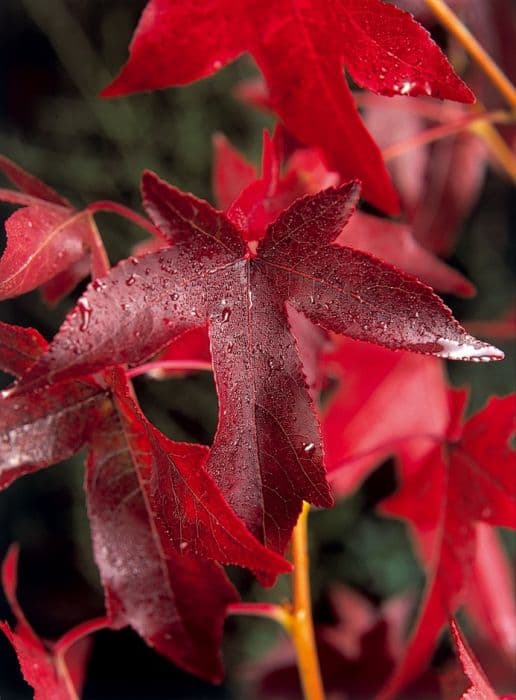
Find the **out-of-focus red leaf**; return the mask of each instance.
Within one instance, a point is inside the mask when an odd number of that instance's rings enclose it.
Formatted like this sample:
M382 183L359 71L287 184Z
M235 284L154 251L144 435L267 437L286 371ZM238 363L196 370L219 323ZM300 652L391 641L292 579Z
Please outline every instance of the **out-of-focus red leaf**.
M449 420L447 393L441 363L434 358L402 352L394 352L370 344L348 339L336 339L334 347L322 356L321 372L338 380L338 387L322 413L322 429L325 457L330 482L336 495L345 496L354 490L376 464L390 455L408 451L414 462L424 459L434 448L434 441L445 435Z
M35 691L34 700L76 700L80 694L84 679L86 666L91 648L91 641L88 637L94 632L106 627L108 621L104 618L94 619L81 624L71 630L54 643L39 638L25 618L16 597L18 548L12 545L4 561L2 569L2 580L4 591L17 622L14 632L7 623L0 623L0 628L15 649L23 676Z
M106 97L188 83L212 74L246 50L253 55L269 86L271 104L293 134L302 142L322 149L330 165L346 178L359 177L364 184L364 194L371 202L388 211L396 211L396 196L387 178L378 149L364 128L343 75L343 63L358 84L384 95L430 95L470 102L474 99L471 92L454 73L446 59L423 28L408 14L377 0L342 0L329 6L312 1L284 0L273 5L257 5L249 0L236 5L225 0L201 4L168 0L152 0L146 6L130 46L130 58L118 77L102 93Z
M477 629L494 644L498 654L503 653L510 659L514 659L516 654L516 602L514 592L514 577L510 562L496 532L490 526L483 523L476 523L476 551L473 566L473 574L467 579L465 601L467 611L472 618Z
M335 332L384 345L456 359L502 358L501 352L466 335L445 306L425 285L371 256L346 247L331 245L351 215L359 192L354 183L298 199L266 229L263 240L245 245L246 232L238 230L222 212L146 173L143 181L144 203L155 225L171 238L172 247L121 263L99 283L91 286L68 317L46 354L27 375L24 387L93 372L110 365L142 362L186 330L208 325L220 409L218 428L206 467L233 508L252 531L272 549L283 551L304 499L322 507L332 502L324 475L318 431L299 358L293 346L285 305L291 305L313 322Z
M488 152L482 139L470 131L464 130L430 144L415 146L388 161L387 166L399 193L403 210L411 227L414 237L422 246L439 255L449 255L454 249L463 222L472 210L480 194L486 171ZM429 128L437 116L441 124L452 122L464 116L467 112L456 105L444 104L438 112L423 100L416 110L410 111L402 99L387 100L381 97L366 100L363 118L383 151L409 140Z
M407 455L401 455L402 486L399 492L385 501L383 507L386 512L406 519L415 538L420 556L427 573L427 585L416 624L399 665L384 690L382 697L390 697L423 667L434 647L437 637L447 618L465 598L465 582L473 572L476 542L476 523L481 522L497 526L515 527L516 500L513 487L516 456L509 444L515 429L516 403L514 395L502 398L493 397L484 409L463 423L462 415L466 398L465 392L450 390L450 420L445 443L437 446L423 464L415 465Z
M35 198L60 206L67 208L72 208L70 202L59 194L53 189L34 176L24 170L12 161L4 156L0 155L0 170L15 186L19 190Z
M214 138L213 190L217 206L222 209L227 210L242 191L246 187L256 179L256 172L254 167L247 162L222 134L217 134Z
M405 597L394 598L384 602L381 607L375 607L357 592L342 585L331 589L329 597L335 623L317 626L315 630L318 654L325 691L328 697L342 698L349 697L373 698L390 671L401 648L401 640L412 603ZM282 641L274 647L260 660L244 671L248 680L259 687L261 694L276 698L299 698L301 690L294 651L290 642Z

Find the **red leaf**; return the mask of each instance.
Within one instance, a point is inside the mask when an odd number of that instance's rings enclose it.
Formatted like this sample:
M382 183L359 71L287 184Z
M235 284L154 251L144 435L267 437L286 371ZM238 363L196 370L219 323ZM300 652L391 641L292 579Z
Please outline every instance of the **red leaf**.
M26 474L59 462L73 455L83 447L88 440L105 397L105 393L94 381L69 381L55 386L51 390L45 388L27 392L20 396L7 396L2 399L0 405L0 489L5 488L18 478Z
M95 551L105 588L111 626L131 625L153 646L182 667L211 680L219 680L222 674L219 650L226 605L237 600L235 592L217 565L194 556L198 553L228 562L243 564L270 575L289 569L287 563L272 552L267 552L249 533L224 502L215 485L202 468L207 449L199 446L175 444L168 440L149 424L132 401L120 377L115 386L117 399L93 382L69 381L39 391L3 398L0 435L0 486L4 487L23 474L64 459L86 444L91 448L88 466L87 490Z
M222 677L220 649L226 606L238 600L238 595L219 566L213 562L203 561L189 554L179 554L169 546L163 551L164 538L158 534L119 415L113 412L106 414L104 424L95 433L87 466L86 489L95 556L106 594L106 602L111 623L116 627L131 625L152 647L181 667L208 680L219 681ZM193 454L200 447L190 446Z
M270 574L282 573L290 570L290 566L280 557L268 551L253 538L242 523L228 507L214 482L203 469L209 450L202 446L172 442L149 423L129 395L127 387L120 375L115 381L116 404L122 427L144 497L152 514L152 529L160 539L160 547L164 555L177 552L192 553L204 559L213 559L226 564L238 564L254 570Z
M205 202L184 194L147 172L143 181L145 207L156 225L175 243L173 247L120 263L107 277L86 292L55 338L50 349L26 377L25 386L90 373L116 363L138 363L152 355L185 330L208 325L220 409L218 429L206 467L237 514L268 547L283 551L304 499L320 506L330 505L331 499L324 477L318 431L301 366L288 327L286 304L291 305L311 320L329 330L392 347L456 358L501 358L501 352L466 335L439 299L425 285L366 254L332 244L351 214L358 195L357 185L351 184L297 200L269 226L262 242L244 245L245 233Z
M4 157L0 155L0 169L24 194L9 190L0 189L0 200L26 206L16 212L6 221L7 245L0 262L0 300L21 295L46 283L53 283L47 290L47 297L55 303L89 273L88 249L92 249L93 257L97 256L97 234L88 219L79 217L68 201L42 182Z
M378 0L342 0L334 4L288 0L272 5L258 5L249 1L237 4L224 0L201 4L168 0L150 0L144 11L130 47L130 59L114 82L103 91L104 97L183 84L210 75L245 51L253 55L268 82L272 105L292 133L305 144L322 147L329 164L346 178L358 177L363 181L365 196L378 206L389 211L397 210L396 196L386 176L379 151L363 127L342 71L344 63L357 83L382 94L430 95L470 102L474 100L472 93L454 73L444 56L425 31L410 15Z
M68 224L73 215L73 210L44 203L31 205L15 212L6 222L7 246L0 263L0 299L15 297L33 289L50 280L83 258L86 252L85 245L90 233L89 225L84 221L75 221Z
M482 521L489 524L510 527L515 527L515 501L513 483L516 456L508 444L515 427L515 397L492 398L485 408L463 424L462 414L466 396L464 392L450 392L450 419L446 442L436 448L423 465L414 464L405 456L401 462L404 484L399 493L388 499L383 507L387 512L407 519L415 537L421 557L427 571L427 585L418 620L410 638L404 657L386 687L383 697L390 697L420 669L428 659L441 628L463 598L465 582L471 574L475 553L476 523Z
M448 294L452 293L466 298L475 294L475 287L460 273L423 248L414 238L410 227L399 223L387 221L367 214L358 213L344 231L338 242L372 254L391 263L418 278L443 293Z
M414 275L424 282L445 293L453 293L463 296L471 296L475 291L474 286L460 273L447 265L434 255L423 248L415 241L408 226L358 212L348 223L336 242L374 255ZM263 237L266 225L274 220L281 211L302 195L317 192L330 186L340 184L338 175L326 169L318 152L313 149L296 149L287 161L284 176L272 181L264 174L258 182L250 183L246 178L247 185L228 210L228 217L238 226L246 225L250 240ZM216 150L214 176L215 183L223 180L225 170L236 174L232 191L238 191L236 161L240 170L245 166L250 167L236 152L225 147Z
M25 171L12 161L4 156L0 155L0 170L18 189L35 198L67 208L71 208L70 202L59 194L54 190L34 176Z
M473 567L473 573L466 582L466 606L468 613L473 619L476 628L480 629L483 635L491 639L498 652L505 653L508 659L513 659L516 652L516 600L514 594L514 579L511 563L497 534L492 527L483 523L476 523L476 553Z
M2 579L4 591L17 621L16 629L13 632L7 623L0 623L0 627L15 649L24 678L33 687L35 700L76 700L82 688L85 670L92 642L87 636L107 626L107 621L103 618L88 621L79 625L71 630L56 642L49 642L38 637L27 621L18 603L16 596L18 548L12 545L4 561L2 569Z
M469 214L477 201L484 181L487 162L487 152L485 144L480 137L469 131L464 130L423 147L415 147L388 161L388 169L398 190L403 208L411 227L415 239L426 248L437 254L448 255L453 252L462 223ZM464 117L466 112L456 105L444 104L437 111L432 104L418 104L419 109L411 111L402 99L388 100L379 97L366 104L364 119L383 151L406 142L429 127L435 120L444 125Z
M16 326L0 322L0 369L12 375L19 376L28 370L28 369L38 358L47 347L48 343L35 329Z
M339 386L322 413L322 427L326 465L334 492L341 497L353 491L376 464L390 455L410 450L411 459L421 460L433 450L435 440L445 435L449 419L447 392L441 363L434 358L400 352L394 352L365 343L348 339L338 339L334 348L322 357L322 372L339 380Z
M217 206L224 210L228 209L244 188L256 179L256 172L254 167L245 161L241 155L222 134L217 134L214 138L213 190Z
M490 685L481 668L470 649L455 620L452 618L450 623L453 639L456 645L461 665L465 674L471 683L470 687L462 696L461 700L498 700L498 695Z

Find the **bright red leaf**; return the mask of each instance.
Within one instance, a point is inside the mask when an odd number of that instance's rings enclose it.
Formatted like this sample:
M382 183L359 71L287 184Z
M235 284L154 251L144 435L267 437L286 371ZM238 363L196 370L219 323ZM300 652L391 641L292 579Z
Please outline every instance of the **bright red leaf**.
M472 93L454 73L446 59L425 30L408 14L378 0L340 0L336 3L301 2L297 0L285 0L270 5L222 0L202 4L172 0L150 0L144 11L130 46L130 59L114 82L102 92L105 97L184 84L211 75L246 50L252 54L267 80L271 104L293 134L304 144L321 147L331 167L339 171L344 178L359 177L364 184L364 194L371 202L388 211L397 210L397 199L385 171L379 151L362 124L343 74L343 64L359 85L384 95L428 95L468 102L474 101Z
M338 387L323 410L321 420L326 466L335 495L346 496L357 487L374 466L390 455L408 452L414 461L422 460L434 449L435 440L445 436L449 420L447 390L441 362L434 358L402 352L395 352L366 343L342 338L336 340L333 348L322 356L321 371L325 376L337 379Z
M407 520L414 535L419 553L427 573L427 584L418 619L401 662L387 685L382 697L390 697L424 665L433 650L437 637L447 618L463 600L465 583L472 570L475 554L476 522L484 522L494 526L516 527L516 500L513 486L516 455L509 443L515 430L516 403L514 395L502 398L492 398L484 409L464 423L462 417L466 396L465 392L450 391L450 419L446 441L436 447L423 464L415 464L405 454L401 460L403 484L399 492L384 502L383 510Z
M156 353L174 337L191 328L208 325L220 409L218 428L206 467L233 508L251 530L271 548L283 551L304 499L322 507L332 503L324 475L317 427L302 371L288 328L286 303L325 328L363 340L458 359L495 359L503 356L501 352L466 335L443 304L425 285L366 254L332 244L351 215L359 192L355 183L299 199L269 226L261 243L244 244L245 233L205 202L184 194L147 172L143 179L144 203L153 221L174 243L173 247L120 263L102 282L91 286L66 321L46 354L28 374L24 386L90 373L115 363L137 363Z
M0 171L23 192L0 189L0 200L24 206L6 220L7 245L0 262L0 300L17 296L48 283L52 284L45 295L50 302L54 302L70 291L88 274L90 253L93 258L94 269L102 269L105 263L105 255L98 239L98 233L87 217L79 217L69 202L43 183L4 157L0 157Z
M93 633L108 626L107 620L103 618L88 621L77 626L55 642L44 640L37 635L27 621L16 599L18 548L12 545L3 563L2 570L2 581L4 591L17 622L14 632L7 623L0 622L0 628L15 649L24 678L34 688L36 700L77 700L84 681L85 670L91 647L91 639L87 638Z

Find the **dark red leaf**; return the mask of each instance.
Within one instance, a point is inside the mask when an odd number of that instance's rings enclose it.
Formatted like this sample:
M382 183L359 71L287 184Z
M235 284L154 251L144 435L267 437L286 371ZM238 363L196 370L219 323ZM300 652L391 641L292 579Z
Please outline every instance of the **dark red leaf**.
M7 623L0 623L0 627L15 649L24 678L33 687L35 700L76 700L83 685L85 670L91 647L91 640L87 636L107 626L107 621L103 618L88 621L79 625L71 630L56 642L49 642L38 637L27 621L16 599L18 548L12 545L2 566L2 579L4 591L17 622L15 630L11 630Z
M407 520L412 530L427 573L427 586L417 622L402 660L386 687L382 697L390 697L425 665L433 649L439 632L464 597L465 582L471 574L475 553L476 523L480 521L496 526L515 527L516 500L513 487L516 454L508 444L515 430L516 403L514 396L491 399L485 408L463 424L462 414L466 397L465 392L450 392L450 418L446 442L437 446L423 464L415 464L406 456L402 457L403 486L399 492L384 502L384 510Z
M465 359L500 358L503 353L466 335L431 289L367 254L333 244L352 212L359 192L355 183L299 199L273 222L260 244L244 245L245 234L207 203L180 192L147 172L143 182L145 206L154 222L175 245L140 258L123 262L99 283L92 285L69 316L48 351L27 376L24 386L90 373L117 363L138 363L160 350L174 337L190 329L208 325L220 409L218 429L206 467L237 514L268 547L283 551L304 499L322 507L332 503L322 465L318 431L301 366L288 328L287 303L324 328L390 347Z
M343 74L344 63L357 83L382 94L429 95L469 102L474 100L471 92L454 73L446 59L424 29L408 14L377 0L341 0L337 3L322 5L314 1L284 0L273 5L257 5L249 0L236 5L228 0L200 4L170 0L151 0L145 9L131 44L129 61L112 84L102 92L105 97L184 84L212 74L246 50L253 55L268 82L271 103L288 128L301 142L322 148L329 163L346 178L358 177L364 182L364 195L378 206L392 212L397 208L396 196L386 176L379 151L364 129Z
M116 627L131 626L153 647L179 666L208 680L219 682L222 676L220 649L226 606L238 600L238 595L218 565L187 554L176 553L170 546L163 550L163 539L156 531L152 513L146 500L119 414L113 411L106 413L105 421L95 433L87 465L86 490L95 557L101 574L111 624ZM191 445L192 452L199 448Z

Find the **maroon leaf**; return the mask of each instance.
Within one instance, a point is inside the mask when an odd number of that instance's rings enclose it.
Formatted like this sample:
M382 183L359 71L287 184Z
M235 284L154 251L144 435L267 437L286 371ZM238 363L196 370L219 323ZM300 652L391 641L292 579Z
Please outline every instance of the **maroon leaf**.
M322 507L331 503L323 468L317 427L302 371L288 327L286 303L329 330L388 346L455 358L500 358L501 352L466 335L431 289L367 254L331 245L351 214L359 191L354 183L298 200L268 228L264 241L246 246L241 239L247 236L207 203L182 193L147 172L143 182L145 206L154 222L174 243L174 247L120 263L102 282L92 285L69 316L48 351L27 376L24 386L90 373L116 363L137 363L152 355L187 329L208 326L220 408L218 429L206 467L237 514L268 547L283 551L304 499Z
M111 623L116 627L131 626L154 648L182 668L213 682L220 681L222 677L220 649L226 606L238 600L238 595L218 565L187 554L179 554L169 546L163 551L164 540L156 531L151 510L146 502L120 416L116 411L106 413L104 422L94 435L87 466L86 489L95 556L106 594L106 602ZM192 453L201 448L191 445Z
M363 181L365 196L378 206L389 211L397 210L396 196L386 176L379 151L363 127L342 71L344 63L356 82L380 94L428 95L471 102L474 96L454 73L446 59L424 29L408 14L377 0L341 0L333 5L291 0L264 6L247 1L236 5L226 0L203 4L170 0L151 0L145 9L131 44L129 61L112 84L103 91L104 97L183 84L210 75L245 51L250 51L269 84L271 103L288 128L301 142L322 148L329 163L346 178L358 177Z

